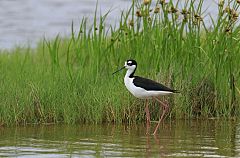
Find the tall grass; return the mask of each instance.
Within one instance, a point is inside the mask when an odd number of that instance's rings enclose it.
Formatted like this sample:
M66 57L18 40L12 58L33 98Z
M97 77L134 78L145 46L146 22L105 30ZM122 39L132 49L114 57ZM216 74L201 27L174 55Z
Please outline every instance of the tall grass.
M175 95L167 99L171 107L170 118L195 118L222 117L229 118L239 115L240 83L239 77L240 73L240 51L239 28L237 24L239 1L219 1L219 13L217 19L212 18L211 24L205 24L204 17L206 12L202 11L203 0L198 1L192 0L186 1L183 7L179 8L180 1L167 3L163 0L155 2L146 1L134 1L129 10L122 13L120 21L115 26L105 27L105 21L109 12L98 17L96 8L95 17L91 28L87 19L83 19L78 29L74 28L72 23L72 33L70 37L62 37L58 36L52 40L44 39L35 49L16 48L8 52L3 51L0 55L0 85L0 124L53 123L63 122L68 124L75 123L92 123L113 122L117 123L126 122L131 123L145 120L143 101L134 98L128 93L123 84L123 72L113 77L111 73L123 64L126 59L133 58L137 60L139 64L137 74L156 80L181 91L181 95ZM157 119L159 115L158 106L154 101L151 106L152 119Z

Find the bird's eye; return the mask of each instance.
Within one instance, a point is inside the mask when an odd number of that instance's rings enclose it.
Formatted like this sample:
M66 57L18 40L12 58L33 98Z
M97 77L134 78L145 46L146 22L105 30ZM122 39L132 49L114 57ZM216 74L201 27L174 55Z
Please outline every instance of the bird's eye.
M127 64L127 65L132 66L132 61L128 61Z

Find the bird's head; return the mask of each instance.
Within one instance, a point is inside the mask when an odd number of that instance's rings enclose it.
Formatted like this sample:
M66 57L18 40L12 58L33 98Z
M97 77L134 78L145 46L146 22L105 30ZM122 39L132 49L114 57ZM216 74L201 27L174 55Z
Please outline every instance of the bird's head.
M134 60L130 59L130 60L125 61L125 65L124 66L126 69L135 70L137 66L137 62Z
M135 70L137 67L137 62L135 60L131 59L128 59L130 60L125 61L125 63L123 67L113 73L114 74L124 69L125 68L129 70L135 71Z

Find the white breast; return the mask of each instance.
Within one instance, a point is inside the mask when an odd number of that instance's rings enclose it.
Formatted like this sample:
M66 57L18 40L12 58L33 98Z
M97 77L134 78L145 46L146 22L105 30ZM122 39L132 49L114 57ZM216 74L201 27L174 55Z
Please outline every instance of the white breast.
M163 91L148 91L142 88L138 87L136 87L133 83L133 79L135 78L130 78L127 76L124 77L124 82L127 89L136 97L142 99L144 99L158 96L165 95L172 93L173 92Z

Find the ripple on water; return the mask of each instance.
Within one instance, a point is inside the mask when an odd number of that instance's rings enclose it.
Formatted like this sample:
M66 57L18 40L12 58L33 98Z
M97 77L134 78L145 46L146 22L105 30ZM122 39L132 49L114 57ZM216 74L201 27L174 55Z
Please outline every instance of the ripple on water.
M174 126L175 123L167 122L165 126L162 126L160 130L160 135L156 136L145 136L145 128L141 125L137 125L133 128L127 128L123 126L55 126L28 127L8 128L0 129L0 157L81 157L218 157L239 157L240 150L239 139L240 139L239 130L234 130L239 126L236 124L225 124L223 129L234 129L232 130L217 130L218 122L211 122L203 126L200 124L193 129L192 129L190 125L180 121L179 126ZM210 127L202 130L205 126ZM110 133L108 129L113 129ZM171 127L167 125L172 123Z

